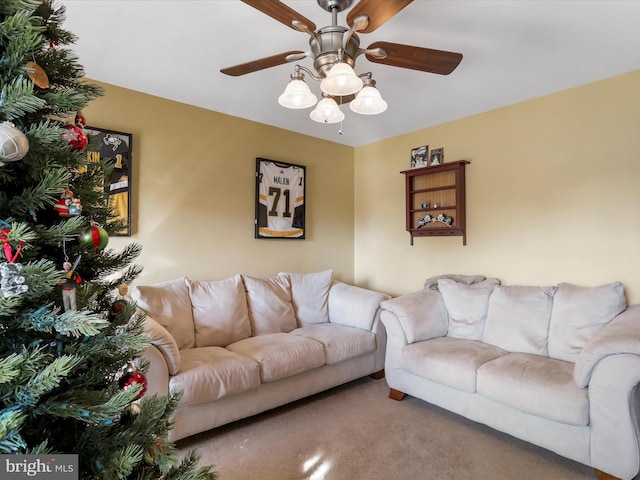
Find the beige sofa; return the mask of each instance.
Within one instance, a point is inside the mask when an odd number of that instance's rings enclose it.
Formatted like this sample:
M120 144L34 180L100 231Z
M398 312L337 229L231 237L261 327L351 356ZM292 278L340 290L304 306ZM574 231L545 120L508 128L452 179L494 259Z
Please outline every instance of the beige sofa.
M174 441L308 396L367 375L383 376L386 336L379 319L380 303L391 297L381 293L334 281L329 270L315 273L283 273L264 279L239 274L221 281L196 281L182 278L156 285L133 287L132 298L147 315L144 328L153 341L143 357L150 362L147 393L167 395L174 390L182 391L182 398L173 418L174 425L169 438Z
M595 468L600 479L631 479L638 473L640 465L639 443L640 417L640 305L627 307L622 285L618 282L594 287L582 287L566 283L547 287L523 286L502 286L498 280L474 276L448 275L429 279L422 290L382 302L381 319L387 330L385 373L391 397L399 401L408 394Z

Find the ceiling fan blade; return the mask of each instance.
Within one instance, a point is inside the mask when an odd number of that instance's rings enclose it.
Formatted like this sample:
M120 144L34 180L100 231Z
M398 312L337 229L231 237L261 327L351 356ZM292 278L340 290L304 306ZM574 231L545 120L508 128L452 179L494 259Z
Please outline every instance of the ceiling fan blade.
M371 33L395 15L414 0L360 0L347 15L347 23L351 26L356 18L363 15L369 17L369 22L368 26L358 32L365 33Z
M304 52L298 51L290 51L286 52L245 63L222 69L220 71L224 74L232 76L239 76L275 66L288 63L287 57L290 55L304 54Z
M383 58L365 53L368 60L375 63L380 63L392 66L416 70L444 75L448 75L456 68L463 58L463 54L400 44L385 42L375 42L369 46L368 50L380 48L386 51L387 56Z
M293 21L295 20L304 25L311 31L316 31L316 26L314 23L291 8L277 0L241 0L245 3L262 12L296 31L300 29L293 26Z

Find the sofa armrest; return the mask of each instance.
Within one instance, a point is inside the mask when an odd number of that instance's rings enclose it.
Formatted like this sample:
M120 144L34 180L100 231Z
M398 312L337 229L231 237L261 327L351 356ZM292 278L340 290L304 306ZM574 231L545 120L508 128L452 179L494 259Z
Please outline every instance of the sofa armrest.
M396 379L402 370L401 363L402 351L408 344L404 331L399 321L397 316L388 310L382 310L380 316L381 321L385 327L386 335L385 368L385 374L388 385L392 388L400 389L400 386L396 384Z
M437 290L424 289L381 302L381 307L397 318L408 343L412 343L446 335L448 323L448 314L442 296Z
M627 479L634 478L640 468L640 456L638 448L640 433L638 429L638 423L640 399L640 355L626 353L607 356L599 361L592 373L588 388L590 416L591 466L608 474L613 478Z
M340 282L334 282L330 288L328 301L330 322L346 326L354 327L372 331L374 327L374 322L382 301L389 299L389 295L360 287L350 285Z
M174 375L179 372L181 364L181 356L176 342L172 335L159 323L147 315L144 321L144 331L150 338L151 344L157 348L164 358L165 364L170 375Z
M635 305L626 309L598 332L582 349L576 361L573 374L577 387L584 388L589 384L594 368L603 359L609 356L620 354L631 354L640 355L640 305Z
M169 396L169 371L164 356L157 347L151 345L145 349L141 357L141 362L148 362L148 369L146 373L147 383L147 390L146 395L150 396L156 394L163 396Z

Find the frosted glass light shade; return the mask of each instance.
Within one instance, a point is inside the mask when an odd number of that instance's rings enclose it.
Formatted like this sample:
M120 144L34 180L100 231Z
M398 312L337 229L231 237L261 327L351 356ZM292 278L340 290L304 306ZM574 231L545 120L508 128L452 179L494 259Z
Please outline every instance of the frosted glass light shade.
M332 98L323 98L317 105L315 109L310 114L310 118L315 121L321 123L336 123L342 121L345 116L336 103Z
M306 83L302 80L295 79L290 81L286 87L284 92L279 96L278 101L279 104L284 107L294 109L301 109L310 107L316 104L317 100L317 96L311 92Z
M350 104L350 109L358 114L371 115L382 113L387 109L387 102L383 100L380 93L375 87L369 86L365 86L357 95L355 99Z
M320 86L323 92L329 95L336 96L344 96L353 94L361 89L363 85L363 81L357 76L356 76L354 71L347 63L336 63L329 71L326 78L323 79Z

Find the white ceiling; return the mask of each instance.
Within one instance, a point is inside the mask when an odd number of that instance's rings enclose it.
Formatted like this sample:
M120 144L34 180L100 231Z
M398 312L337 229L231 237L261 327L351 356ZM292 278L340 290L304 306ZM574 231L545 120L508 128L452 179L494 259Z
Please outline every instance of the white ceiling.
M64 27L79 37L73 48L91 79L351 146L358 146L627 72L640 68L640 0L595 0L416 0L371 34L359 34L362 48L378 40L463 53L464 57L458 68L448 77L372 63L362 56L356 61L356 73L371 71L390 108L379 116L361 116L344 107L346 117L339 135L340 124L325 125L309 120L309 110L287 110L276 103L294 69L291 63L237 77L224 76L219 69L291 50L308 51L308 35L289 28L238 0L59 0L68 9ZM316 0L289 0L285 3L321 27L331 25L331 15L319 7ZM319 95L318 84L306 77L313 91ZM347 10L339 15L339 23L345 26ZM312 61L307 58L298 63L312 69Z

